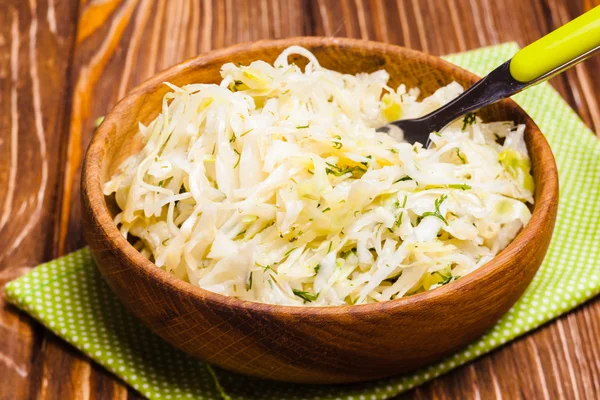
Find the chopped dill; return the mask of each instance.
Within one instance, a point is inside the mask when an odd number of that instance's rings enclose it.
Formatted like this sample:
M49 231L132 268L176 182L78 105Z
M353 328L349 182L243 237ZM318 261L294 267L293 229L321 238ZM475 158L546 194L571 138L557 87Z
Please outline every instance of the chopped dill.
M238 159L236 163L233 168L235 169L239 164L241 159L241 154L238 150L234 148L233 151L238 155Z
M307 302L311 302L317 299L318 295L319 294L313 294L308 292L302 291L296 289L292 289L293 293L297 296L303 299L305 303Z
M433 212L426 212L421 215L421 219L428 216L432 216L437 218L444 222L445 225L448 225L447 221L441 213L439 209L440 205L447 199L447 195L442 195L437 199L436 199L434 204L435 206L435 211Z
M445 285L452 281L453 278L452 275L446 276L442 274L438 271L437 271L433 274L435 274L439 275L442 279L443 280L439 282L439 284L444 285Z
M449 184L448 183L447 188L464 190L468 190L472 188L470 185L464 184Z
M370 161L364 161L366 162L361 162L359 163L366 167L368 168L369 162ZM365 157L369 160L372 160L372 156L370 155L369 155Z
M393 232L395 227L399 227L402 223L404 212L405 211L400 211L400 212L396 218L393 225L392 224L392 228L388 228L389 232ZM405 208L407 201L407 196L405 196L401 208ZM396 202L396 208L400 208L399 203L400 202Z
M246 290L249 291L252 287L252 272L250 272L247 284L246 285Z
M461 160L463 164L466 164L467 163L466 159L462 156L459 149L457 147L456 149L456 153L459 159Z
M326 168L326 173L329 174L339 177L348 173L361 172L366 172L366 170L361 167L357 166L343 168L335 164L333 164L326 162L327 167L329 168Z
M467 113L463 119L463 123L462 130L465 131L467 127L475 123L476 121L476 113Z
M270 265L264 266L255 262L255 265L261 268L263 268L264 272L267 272L268 270L272 270L272 269Z
M394 184L399 182L413 180L410 176L407 175L395 181Z

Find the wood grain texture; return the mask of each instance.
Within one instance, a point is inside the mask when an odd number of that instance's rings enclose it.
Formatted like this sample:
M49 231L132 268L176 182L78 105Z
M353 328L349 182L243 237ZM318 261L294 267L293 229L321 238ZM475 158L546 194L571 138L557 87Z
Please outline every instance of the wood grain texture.
M41 160L35 124L29 45L32 27L35 33L42 127L49 161L48 178L40 217L17 250L8 253L8 245L0 249L0 280L5 283L37 263L82 246L77 186L79 167L77 162L92 133L95 118L106 113L122 94L159 70L201 52L242 41L303 35L330 35L367 38L422 49L437 55L512 40L524 45L592 7L600 4L599 0L299 0L295 1L275 0L136 0L5 0L0 3L0 145L0 215L6 205L10 178L15 180L10 226L0 227L0 243L10 243L35 210L35 200L41 187ZM558 323L552 323L472 364L455 371L403 396L407 398L496 398L513 399L598 398L600 382L600 300L595 300L560 319L563 333L562 340ZM5 338L0 345L0 377L9 381L0 391L0 398L56 398L59 393L66 399L140 397L100 368L96 367L20 313L4 306L0 311L0 329ZM599 131L600 58L594 58L566 74L550 81L597 135ZM81 383L69 393L60 392L65 381ZM13 16L18 15L18 43L14 46ZM13 157L11 135L19 137L16 162ZM19 106L13 118L11 99L15 90ZM18 73L13 80L11 68L14 62ZM35 8L36 25L32 20L31 3ZM436 30L425 29L435 23Z
M55 197L59 191L58 182L60 167L59 158L68 109L66 103L60 100L69 96L68 79L71 62L77 5L69 1L37 0L0 1L0 139L0 242L2 246L0 253L0 285L26 272L34 266L54 256L52 232L56 223L56 210ZM0 371L1 381L0 398L12 399L36 397L40 390L43 375L37 367L43 363L45 350L60 342L49 335L28 317L7 306L2 298L0 302Z

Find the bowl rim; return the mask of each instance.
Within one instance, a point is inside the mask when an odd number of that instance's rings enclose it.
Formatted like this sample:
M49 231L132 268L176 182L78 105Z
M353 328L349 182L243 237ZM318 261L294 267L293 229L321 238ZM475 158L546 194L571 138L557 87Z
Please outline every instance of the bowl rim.
M104 160L103 148L111 130L110 126L119 120L119 116L128 112L129 105L140 95L158 87L171 76L191 67L198 67L242 51L287 47L293 45L316 47L358 48L385 53L401 53L408 57L418 57L433 65L440 65L448 69L454 69L467 79L475 81L480 77L438 57L400 46L378 42L357 39L326 37L300 37L269 39L238 44L198 55L157 73L134 88L112 108L92 137L84 158L82 174L82 199L88 207L91 219L110 243L110 250L118 252L141 271L146 277L177 291L183 296L190 296L205 303L244 309L251 312L281 315L313 316L326 317L346 314L365 315L375 312L386 312L428 301L442 300L473 288L474 283L489 275L500 273L505 266L527 246L536 241L539 232L546 228L553 211L551 207L543 207L545 201L556 200L558 196L558 173L553 154L544 136L528 114L511 99L502 100L510 105L511 112L520 115L527 125L527 131L540 146L538 167L544 176L544 184L534 207L530 221L506 247L487 264L451 283L435 289L405 297L369 304L329 306L301 306L279 305L244 300L212 292L175 277L148 260L121 235L109 212L101 186L101 167Z

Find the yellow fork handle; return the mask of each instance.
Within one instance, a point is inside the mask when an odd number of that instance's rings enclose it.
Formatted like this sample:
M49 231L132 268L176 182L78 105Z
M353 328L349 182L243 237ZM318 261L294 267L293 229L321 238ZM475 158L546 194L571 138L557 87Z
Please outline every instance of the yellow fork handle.
M515 54L510 63L510 72L513 78L520 82L530 82L543 77L547 74L573 61L600 46L600 6L598 6L529 45Z

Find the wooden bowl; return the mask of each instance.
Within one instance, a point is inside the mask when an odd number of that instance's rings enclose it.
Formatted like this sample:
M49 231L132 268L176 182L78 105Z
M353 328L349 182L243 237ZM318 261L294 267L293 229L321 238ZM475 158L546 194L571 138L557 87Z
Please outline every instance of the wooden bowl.
M539 129L523 110L510 100L503 101L480 112L484 120L511 120L526 124L526 141L532 158L533 174L536 183L535 200L531 220L510 245L488 264L452 284L408 297L375 304L319 308L270 305L244 301L207 291L173 277L146 259L120 235L113 221L116 204L103 196L101 188L125 157L140 149L140 140L134 137L140 120L146 124L157 116L163 96L169 89L161 83L167 81L180 85L191 83L215 83L220 80L219 69L226 62L250 63L255 60L273 61L282 50L291 45L301 45L313 52L324 67L348 73L370 72L384 68L390 73L392 88L403 82L409 87L419 87L425 97L453 80L467 87L477 80L476 76L439 58L393 45L348 39L304 37L282 40L269 40L239 45L201 55L170 68L149 79L131 92L113 108L95 134L86 154L82 179L82 197L86 238L103 277L129 310L161 337L187 353L229 370L262 378L305 383L338 383L363 381L402 373L432 362L472 342L494 324L520 297L540 266L550 242L557 211L558 187L557 170L551 150Z

